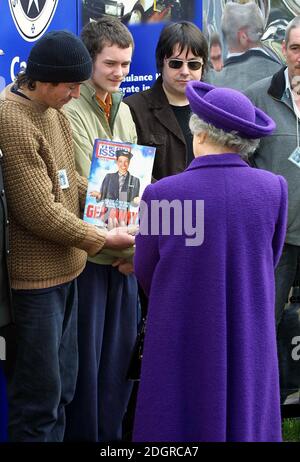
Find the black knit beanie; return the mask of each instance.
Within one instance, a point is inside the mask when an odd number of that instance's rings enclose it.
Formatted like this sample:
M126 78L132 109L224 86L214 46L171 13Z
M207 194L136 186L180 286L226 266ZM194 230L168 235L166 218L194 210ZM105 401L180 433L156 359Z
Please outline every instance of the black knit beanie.
M88 51L83 43L77 36L70 32L66 31L51 31L43 36L32 48L27 61L26 75L34 81L57 83L64 82L81 82L90 78L92 70L92 61Z

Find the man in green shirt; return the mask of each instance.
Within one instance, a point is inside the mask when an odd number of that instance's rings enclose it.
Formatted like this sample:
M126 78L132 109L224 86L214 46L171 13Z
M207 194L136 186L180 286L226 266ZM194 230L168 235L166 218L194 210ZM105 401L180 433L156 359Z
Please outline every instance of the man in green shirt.
M66 440L97 441L115 441L122 439L122 422L133 386L126 378L131 353L137 332L138 292L136 279L133 273L132 258L132 251L114 252L106 249L88 260L86 268L78 280L79 300L79 373L75 397L68 410L67 421ZM128 107L122 101L122 94L119 89L121 83L129 72L133 48L133 39L127 28L119 21L109 18L102 18L96 22L89 23L82 30L81 37L89 52L93 62L92 78L82 85L80 98L66 106L66 111L72 126L77 168L78 172L85 177L89 176L94 140L98 138L133 143L137 141L135 126Z

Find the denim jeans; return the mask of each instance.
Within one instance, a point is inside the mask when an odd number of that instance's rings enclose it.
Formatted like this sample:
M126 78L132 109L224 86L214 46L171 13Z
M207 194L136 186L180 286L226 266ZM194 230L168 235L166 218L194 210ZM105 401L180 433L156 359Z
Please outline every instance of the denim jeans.
M95 264L88 261L85 269L78 278L79 310L78 314L79 324L78 336L79 342L79 372L75 396L70 406L66 408L67 421L65 437L65 441L95 441L99 442L118 441L122 439L122 423L131 394L133 383L127 380L127 373L131 355L137 333L138 298L137 281L133 274L125 276L112 266Z
M14 375L8 388L9 406L9 437L11 441L26 442L58 442L63 440L65 425L65 406L72 400L75 390L78 367L77 324L77 282L73 281L62 285L44 289L30 290L12 290L13 304L17 329L17 355Z

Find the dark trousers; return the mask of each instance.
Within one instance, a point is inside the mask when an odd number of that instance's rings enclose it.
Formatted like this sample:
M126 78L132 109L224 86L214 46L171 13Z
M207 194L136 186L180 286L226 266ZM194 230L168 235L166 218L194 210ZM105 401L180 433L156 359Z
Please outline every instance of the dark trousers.
M276 328L278 333L278 328L282 318L285 305L288 301L288 297L292 286L296 277L297 273L297 268L300 261L300 246L296 246L289 244L285 244L283 250L280 260L275 272L276 296L276 305L275 309L276 323Z
M84 271L78 279L79 303L78 319L79 371L74 401L66 408L67 419L65 441L116 441L122 439L122 422L126 411L132 388L132 383L126 379L130 358L137 334L137 316L138 306L137 283L134 275L124 276L117 269L107 265L100 265L88 262Z
M8 387L9 405L9 437L11 441L26 442L58 442L63 440L65 425L65 407L72 399L74 395L78 368L77 327L77 285L75 281L46 289L30 290L13 290L12 295L17 331L17 353L15 369L12 380Z
M0 443L3 442L7 441L7 416L8 412L7 405L6 386L6 382L4 374L1 363L3 361L0 361Z

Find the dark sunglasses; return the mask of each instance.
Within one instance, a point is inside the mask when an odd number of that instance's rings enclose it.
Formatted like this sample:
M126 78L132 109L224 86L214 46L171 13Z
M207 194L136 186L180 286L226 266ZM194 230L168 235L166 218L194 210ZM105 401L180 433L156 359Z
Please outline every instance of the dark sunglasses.
M187 63L188 68L191 70L195 71L200 69L203 65L203 61L201 60L183 60L175 58L167 59L165 57L165 59L168 64L169 68L174 69L179 69L184 65L182 64Z

